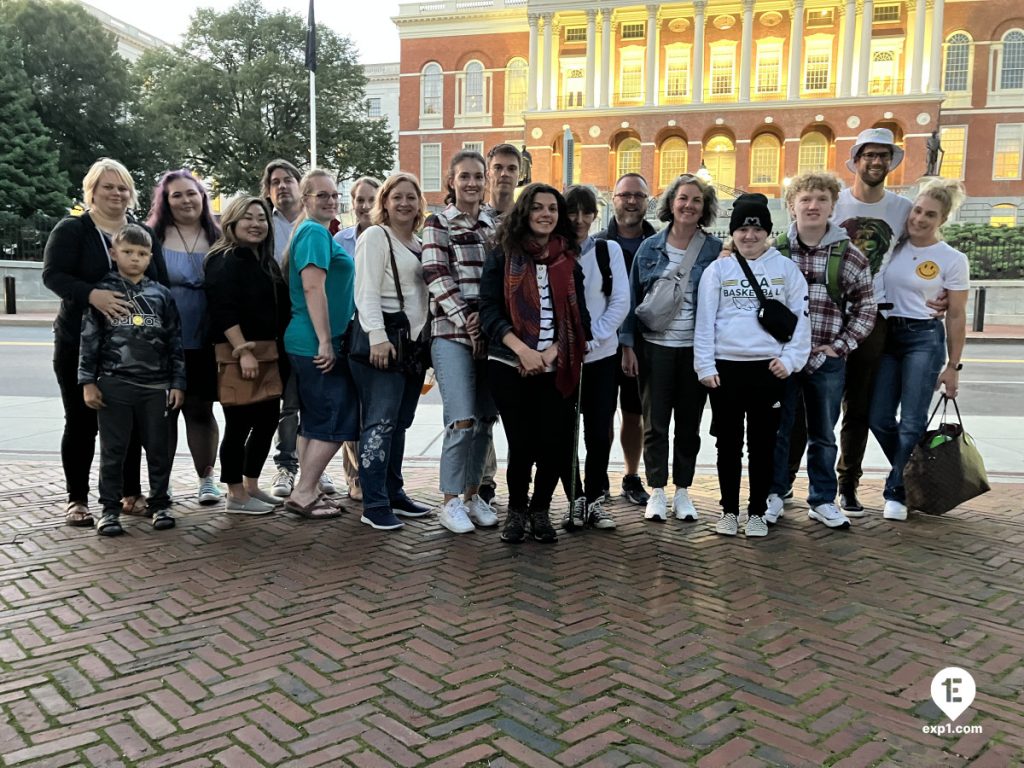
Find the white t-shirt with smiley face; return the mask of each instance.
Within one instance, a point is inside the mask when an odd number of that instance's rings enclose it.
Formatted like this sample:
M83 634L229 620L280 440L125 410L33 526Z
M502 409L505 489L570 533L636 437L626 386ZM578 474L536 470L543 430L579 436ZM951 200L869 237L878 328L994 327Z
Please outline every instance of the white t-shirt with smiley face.
M889 316L917 319L930 319L934 311L927 307L926 302L937 297L942 290L967 290L969 286L969 263L967 257L943 241L926 247L917 247L906 241L896 249L884 273L885 295L887 300L894 304Z

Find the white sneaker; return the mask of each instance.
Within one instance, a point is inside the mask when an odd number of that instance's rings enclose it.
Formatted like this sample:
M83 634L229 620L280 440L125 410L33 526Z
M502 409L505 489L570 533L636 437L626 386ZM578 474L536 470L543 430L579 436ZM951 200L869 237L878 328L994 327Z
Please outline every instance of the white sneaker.
M486 528L497 526L499 521L496 513L491 505L480 497L479 494L474 494L468 503L464 505L466 507L470 520L476 526Z
M604 508L603 498L598 498L587 507L587 514L591 524L595 529L608 530L615 529L617 525L611 516Z
M745 527L745 535L748 537L765 537L768 533L768 528L767 523L764 517L755 515L749 515Z
M737 535L738 531L738 515L730 513L723 513L715 526L715 532L722 535L733 536Z
M322 474L318 483L319 491L324 494L331 495L338 493L336 486L330 475L326 471Z
M676 519L686 521L698 521L698 512L689 497L687 488L677 488L674 495L673 504L673 511Z
M846 528L850 527L850 522L843 512L833 503L826 503L811 508L808 513L809 518L820 522L830 528Z
M896 500L886 500L884 504L883 513L883 518L891 520L902 521L906 521L908 514L908 507L904 504Z
M218 502L221 498L221 491L217 486L213 474L212 469L208 474L200 478L197 494L197 499L200 504L212 504Z
M667 520L667 501L664 488L654 488L646 505L644 518L648 520L658 520L663 522Z
M295 474L283 467L279 468L273 479L271 492L274 496L283 498L290 496L294 488Z
M460 497L455 497L444 505L438 515L439 520L445 528L454 533L459 534L471 532L475 530L475 526L469 518L466 505Z
M766 509L764 517L767 524L775 524L784 514L784 499L777 494L773 493L768 496L766 504Z

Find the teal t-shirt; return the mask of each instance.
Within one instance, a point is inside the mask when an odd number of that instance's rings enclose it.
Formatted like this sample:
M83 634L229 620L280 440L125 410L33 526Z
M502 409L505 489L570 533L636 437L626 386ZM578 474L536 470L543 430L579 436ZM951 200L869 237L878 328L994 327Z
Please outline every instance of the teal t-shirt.
M311 220L305 220L296 228L291 241L288 260L289 291L292 309L292 316L284 337L286 351L291 354L312 357L317 354L319 343L308 311L300 273L306 267L311 265L326 271L326 290L330 330L335 349L340 349L340 337L344 334L355 311L354 296L355 259L338 244L334 242L329 232L323 225Z

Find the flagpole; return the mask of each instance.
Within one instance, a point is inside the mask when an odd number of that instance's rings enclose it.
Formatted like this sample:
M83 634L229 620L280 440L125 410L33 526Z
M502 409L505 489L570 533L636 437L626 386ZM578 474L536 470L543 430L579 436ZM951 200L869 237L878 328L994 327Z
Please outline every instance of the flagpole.
M309 83L310 93L309 97L310 105L310 168L313 169L317 168L317 133L316 110L316 91L315 82L316 74L312 69L309 73Z

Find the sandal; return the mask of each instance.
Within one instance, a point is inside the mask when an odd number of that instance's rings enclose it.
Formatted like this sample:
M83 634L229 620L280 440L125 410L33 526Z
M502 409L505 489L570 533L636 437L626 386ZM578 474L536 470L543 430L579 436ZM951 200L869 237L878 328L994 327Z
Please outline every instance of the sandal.
M285 509L305 519L327 519L337 517L341 514L340 508L326 502L323 497L319 497L309 504L304 506L296 502L289 498L284 503Z
M105 512L100 518L96 525L97 535L102 536L117 536L123 534L124 531L119 521L119 516L115 513Z
M153 513L151 524L154 529L159 530L169 529L175 527L175 519L168 509L160 509Z
M94 519L89 510L87 505L81 502L69 502L66 508L65 519L66 524L73 527L92 527L94 524Z
M150 517L151 513L148 509L146 500L144 496L138 495L136 496L126 496L121 500L122 508L122 514L131 516Z
M330 497L322 493L318 499L324 504L338 510L343 513L348 511L341 501Z

